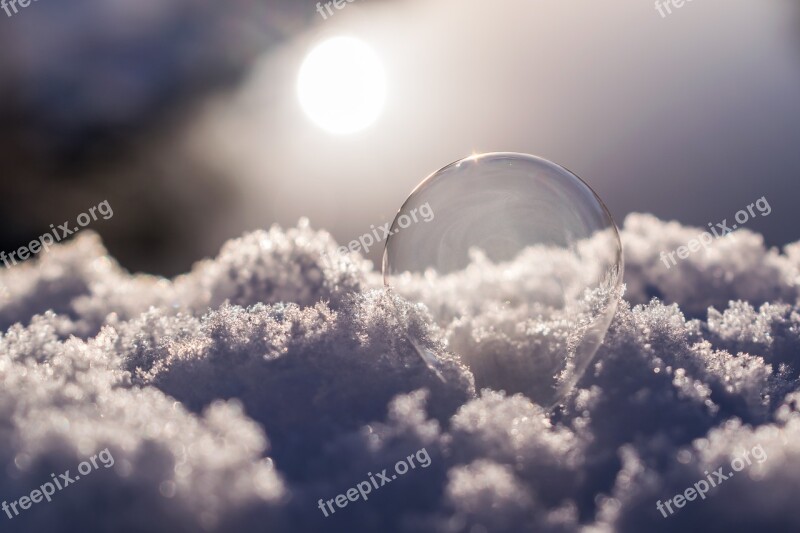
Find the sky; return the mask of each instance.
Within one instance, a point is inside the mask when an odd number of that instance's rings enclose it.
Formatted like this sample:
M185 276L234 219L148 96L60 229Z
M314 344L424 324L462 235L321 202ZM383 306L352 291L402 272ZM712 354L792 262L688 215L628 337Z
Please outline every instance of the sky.
M391 219L412 189L426 176L453 161L479 152L510 151L534 154L569 168L595 188L619 224L632 211L699 226L731 219L736 212L764 196L774 208L771 214L748 223L773 246L800 239L792 219L800 157L794 142L800 132L800 39L798 5L787 1L704 0L691 2L663 18L651 2L536 1L411 0L349 3L324 20L312 3L235 3L223 10L208 2L176 4L169 9L118 2L97 11L83 1L84 17L65 18L53 5L4 21L2 63L10 67L2 85L7 92L4 153L4 249L10 249L105 198L118 207L113 221L97 229L123 264L134 270L173 274L214 253L227 238L275 223L291 227L303 216L344 243ZM299 67L314 45L341 34L357 37L374 50L386 74L386 103L375 122L359 132L338 136L320 128L304 114L297 95ZM58 29L41 35L34 30L45 23Z
M264 188L264 194L250 196L253 225L264 219L288 225L304 215L345 242L360 235L372 224L388 221L416 184L439 167L476 152L513 151L536 154L563 165L585 179L604 200L619 223L629 212L645 212L699 226L732 218L736 212L765 195L774 212L752 223L772 245L780 245L800 238L791 221L800 160L794 141L800 134L800 52L796 9L786 2L707 1L691 3L663 19L649 2L623 1L611 4L591 2L409 2L378 5L353 4L265 59L232 99L216 102L203 124L214 140L199 145L214 159L229 148L223 167L233 180ZM388 77L388 102L382 116L366 130L347 136L333 136L319 129L298 110L292 82L298 62L312 43L338 32L355 35L373 45L383 59ZM237 141L224 144L219 137L234 135Z

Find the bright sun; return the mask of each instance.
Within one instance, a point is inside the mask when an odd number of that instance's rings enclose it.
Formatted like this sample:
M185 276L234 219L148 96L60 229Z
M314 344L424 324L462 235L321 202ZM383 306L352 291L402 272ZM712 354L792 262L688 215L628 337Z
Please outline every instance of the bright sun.
M377 54L363 41L350 37L335 37L321 43L310 52L302 64L298 79L298 96L303 110L320 127L332 133L345 134L361 130L372 124L379 116L384 106L386 94L386 86L384 69Z

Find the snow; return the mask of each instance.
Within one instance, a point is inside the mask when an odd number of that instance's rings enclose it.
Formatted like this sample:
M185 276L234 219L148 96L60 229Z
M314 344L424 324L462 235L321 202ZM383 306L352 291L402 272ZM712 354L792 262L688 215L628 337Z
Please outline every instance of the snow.
M364 259L337 254L334 239L303 220L294 228L252 232L227 243L216 258L199 262L190 272L171 280L126 273L107 253L97 235L87 231L31 263L0 271L0 498L10 503L106 447L114 455L114 467L97 471L12 519L0 513L4 531L410 531L489 532L794 531L800 527L800 510L792 499L800 485L800 242L781 250L765 249L761 236L743 229L667 269L659 255L689 241L703 231L641 214L628 216L620 233L625 246L626 292L594 361L566 399L552 411L537 403L536 394L512 394L516 384L470 369L469 362L491 352L518 359L535 341L546 352L560 349L564 333L546 320L488 312L487 294L454 293L454 284L435 284L423 295L428 307L407 304L382 290L381 276ZM424 447L431 456L431 468L418 469L326 518L316 501L333 497ZM755 445L768 456L666 519L656 508L656 501L669 499ZM436 358L441 380L419 356L409 337L417 338ZM518 290L541 290L530 280ZM535 381L535 369L516 377ZM582 274L561 268L561 276Z

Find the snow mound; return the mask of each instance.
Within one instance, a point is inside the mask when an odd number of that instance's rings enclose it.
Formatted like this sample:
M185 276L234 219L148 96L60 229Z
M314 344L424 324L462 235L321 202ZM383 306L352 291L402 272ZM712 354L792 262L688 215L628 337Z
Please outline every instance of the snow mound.
M627 290L593 363L564 401L553 410L542 406L534 395L514 394L518 381L536 379L535 371L521 367L512 377L470 371L486 353L523 361L534 343L547 353L563 352L564 332L546 318L487 312L487 294L456 294L457 285L442 283L420 296L426 305L412 305L382 290L379 275L360 256L338 256L333 238L301 221L296 228L252 232L226 244L216 258L199 262L190 272L171 280L127 273L109 256L96 235L85 231L33 262L0 271L0 500L12 503L105 449L115 460L28 509L0 514L4 531L307 531L486 532L797 531L800 513L792 498L800 486L800 243L767 251L760 236L742 229L668 268L660 256L696 237L702 230L632 214L623 226ZM325 517L319 506L385 469L424 448L431 458L429 467L411 470L360 500ZM720 469L725 476L745 451L752 461L703 495L665 515L657 508ZM540 276L519 290L541 291L549 276ZM441 378L419 356L420 349L435 357ZM585 275L578 270L560 269L561 277Z

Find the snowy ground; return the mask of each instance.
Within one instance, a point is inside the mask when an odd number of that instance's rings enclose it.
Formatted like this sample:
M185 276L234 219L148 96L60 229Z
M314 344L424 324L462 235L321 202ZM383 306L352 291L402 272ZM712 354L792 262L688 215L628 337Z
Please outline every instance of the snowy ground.
M151 532L248 531L640 532L683 531L800 531L800 507L795 502L800 483L800 242L781 251L764 249L761 236L742 230L668 269L658 255L693 240L702 230L662 222L648 215L630 215L623 226L627 291L594 362L562 406L550 413L523 396L480 390L468 368L441 348L443 337L467 358L486 346L507 351L530 349L530 335L514 338L514 328L486 328L490 316L461 317L460 327L441 328L445 306L431 306L434 319L409 306L401 323L370 264L346 258L329 261L337 245L329 236L301 222L297 228L253 233L229 242L216 257L173 280L126 274L107 254L97 236L88 232L43 256L38 264L24 264L0 273L0 500L17 502L47 481L107 448L115 461L12 517L0 513L1 531L147 531ZM332 498L423 448L430 455L430 467L415 469L325 518L317 503ZM746 450L752 460L719 485L662 515L656 506L720 472L726 476ZM424 338L439 358L445 382L433 374L406 339L409 330Z

